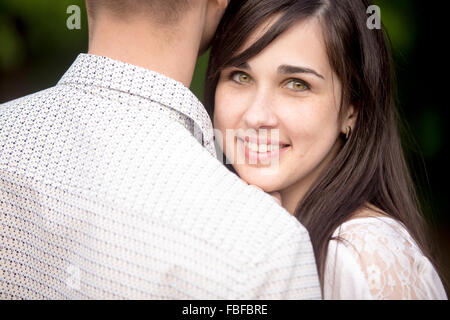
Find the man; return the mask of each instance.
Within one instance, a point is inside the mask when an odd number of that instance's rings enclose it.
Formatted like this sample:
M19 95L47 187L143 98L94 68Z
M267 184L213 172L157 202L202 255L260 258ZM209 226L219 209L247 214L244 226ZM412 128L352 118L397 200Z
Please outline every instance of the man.
M159 0L145 1L123 0L87 0L90 32L89 54L81 54L55 87L0 105L0 210L1 258L0 297L4 299L116 299L120 298L187 299L320 299L320 292L312 248L306 230L268 195L247 185L231 173L216 159L211 122L202 105L188 89L198 54L207 48L227 4L227 0Z

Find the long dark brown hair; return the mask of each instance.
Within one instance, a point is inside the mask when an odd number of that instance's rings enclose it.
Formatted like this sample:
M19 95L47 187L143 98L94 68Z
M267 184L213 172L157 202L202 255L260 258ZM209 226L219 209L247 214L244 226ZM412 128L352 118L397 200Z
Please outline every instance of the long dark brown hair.
M343 84L340 114L341 118L351 103L358 107L358 116L351 135L328 168L313 184L297 206L294 215L309 231L317 263L319 276L323 289L323 277L328 245L333 233L339 225L350 219L355 212L370 203L404 224L423 252L437 268L435 254L418 198L403 152L398 128L399 122L395 104L394 76L388 38L384 29L369 29L366 24L368 17L366 11L371 2L366 0L241 0L230 2L213 41L207 73L205 92L205 105L212 119L214 111L215 91L221 71L227 67L240 65L259 53L276 38L295 23L311 17L318 17L322 27L330 64ZM275 15L280 15L270 29L247 49L241 52L244 43L257 27Z

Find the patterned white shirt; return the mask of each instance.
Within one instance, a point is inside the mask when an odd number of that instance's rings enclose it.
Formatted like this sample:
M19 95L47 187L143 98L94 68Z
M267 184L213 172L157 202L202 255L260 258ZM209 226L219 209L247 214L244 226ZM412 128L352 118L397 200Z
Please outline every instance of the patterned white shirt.
M156 72L100 56L81 54L55 87L0 105L0 299L317 299L321 297L312 247L306 230L268 195L247 185L229 171L216 159L211 121L202 105L192 93L182 84Z

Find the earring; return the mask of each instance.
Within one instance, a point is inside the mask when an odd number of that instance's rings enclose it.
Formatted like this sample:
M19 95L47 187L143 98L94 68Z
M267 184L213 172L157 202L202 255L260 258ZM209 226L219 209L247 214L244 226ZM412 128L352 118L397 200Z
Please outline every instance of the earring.
M346 135L345 133L346 140L348 140L351 134L352 130L351 126L347 126L346 129Z

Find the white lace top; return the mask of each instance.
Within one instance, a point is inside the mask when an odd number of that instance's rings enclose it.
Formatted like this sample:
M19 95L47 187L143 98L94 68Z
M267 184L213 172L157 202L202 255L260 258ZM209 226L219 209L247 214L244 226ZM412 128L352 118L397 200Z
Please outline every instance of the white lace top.
M424 255L401 223L389 217L366 217L351 220L343 224L334 232L333 237L339 236L343 241L331 240L329 245L324 277L324 299L447 299L443 285L437 273L430 262Z

